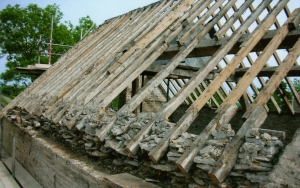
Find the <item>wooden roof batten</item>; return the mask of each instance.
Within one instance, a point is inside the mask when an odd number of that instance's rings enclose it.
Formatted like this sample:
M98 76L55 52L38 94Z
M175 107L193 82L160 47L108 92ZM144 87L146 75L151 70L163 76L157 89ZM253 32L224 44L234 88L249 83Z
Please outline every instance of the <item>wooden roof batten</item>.
M299 27L300 17L300 9L296 9L281 27L276 18L279 13L283 11L290 15L287 5L288 0L278 1L274 7L269 6L272 0L264 0L254 9L253 4L255 0L246 0L237 8L237 0L226 1L222 0L215 1L193 0L170 1L164 0L111 19L107 21L63 56L23 92L1 111L1 116L5 115L16 106L36 116L43 116L52 122L64 126L69 130L75 130L83 131L87 121L97 123L95 134L101 144L105 143L119 116L133 112L146 98L154 89L162 84L171 85L169 99L130 142L122 148L124 155L136 155L140 148L139 144L145 135L149 135L157 120L166 120L184 101L190 105L188 109L180 119L148 154L149 158L156 164L167 153L170 140L175 139L187 130L191 124L199 115L199 111L206 105L211 105L208 101L212 99L218 108L216 115L199 135L189 148L181 156L176 162L177 167L184 173L188 173L193 163L194 158L204 146L213 131L218 130L225 124L231 121L238 109L236 104L244 96L246 107L244 116L246 120L242 125L236 136L226 147L220 158L209 173L213 181L220 183L225 179L232 168L237 155L237 151L247 130L254 127L260 127L267 116L268 107L267 102L271 99L280 114L281 108L271 96L279 86L282 80L286 80L296 100L300 105L300 99L291 81L289 76L299 76L299 66L296 62L300 52L300 31ZM109 120L105 119L106 110L110 103L130 84L142 74L150 73L154 76L144 85ZM211 56L202 68L188 68L180 65L188 57ZM215 39L204 40L204 37L217 25L219 29L215 34ZM291 48L282 63L276 50ZM278 65L273 67L265 66L270 57L274 57ZM264 87L259 92L253 81L257 76ZM165 65L153 65L154 60L165 59L171 60ZM249 9L251 13L244 21L242 14ZM254 22L259 23L251 33L248 29ZM218 95L223 103L219 106L218 101L214 98L214 94ZM248 91L248 87L258 96L254 99ZM259 17L266 10L269 12L261 21ZM251 52L257 52L257 60L251 57ZM228 13L232 9L236 12L229 18ZM277 26L276 30L269 30L273 24ZM228 92L224 86L232 87L232 91ZM235 29L234 22L239 22L240 26ZM244 62L245 58L250 62L248 67ZM295 113L286 100L291 113ZM262 77L270 77L267 83ZM220 21L223 17L226 21L224 23ZM232 34L228 35L228 30L232 30ZM231 59L227 54L234 54ZM178 44L172 44L175 39ZM226 65L221 65L222 60Z

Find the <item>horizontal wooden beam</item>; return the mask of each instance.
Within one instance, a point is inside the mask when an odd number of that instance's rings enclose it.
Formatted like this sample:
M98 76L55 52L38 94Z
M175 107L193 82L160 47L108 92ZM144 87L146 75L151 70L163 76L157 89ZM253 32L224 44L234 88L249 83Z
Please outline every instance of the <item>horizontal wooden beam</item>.
M215 39L205 40L201 40L200 44L187 56L188 58L195 57L200 57L211 56L224 44L228 41L229 37L225 37L220 40L219 41ZM278 48L279 49L287 49L292 48L294 44L298 39L300 36L300 28L297 29L292 31L285 37L285 38ZM263 50L274 36L278 30L276 29L277 30L272 30L268 31L264 37L261 40L252 50L252 52L256 52L263 51ZM173 44L157 59L159 60L163 60L170 59L176 55L177 53L183 47L176 45L178 44ZM229 54L233 54L237 53L240 48L240 45L248 38L249 34L244 34L229 52Z
M195 72L199 70L199 68L194 67L182 66L178 66L169 76L168 78L174 79L178 79L191 78L194 74ZM156 64L151 64L142 74L144 75L153 76L162 69L164 68L164 65ZM257 76L260 77L271 77L274 73L278 67L279 66L274 66L272 67L265 67L261 69ZM236 82L236 78L238 77L242 77L249 69L249 67L245 68L238 68L234 70L235 74L230 76L226 81L229 82ZM294 66L288 71L287 76L290 77L300 77L300 66ZM208 80L212 80L216 78L216 76L224 69L219 69L211 72L206 78Z

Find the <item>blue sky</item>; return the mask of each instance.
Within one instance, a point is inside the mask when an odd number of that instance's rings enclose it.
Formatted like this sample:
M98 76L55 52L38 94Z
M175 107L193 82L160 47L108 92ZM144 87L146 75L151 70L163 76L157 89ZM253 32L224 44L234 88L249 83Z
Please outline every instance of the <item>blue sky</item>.
M77 26L79 18L89 15L94 22L99 25L103 23L104 21L108 19L125 13L137 8L145 6L157 1L159 0L105 0L107 1L101 0L84 0L86 1L78 0L0 0L0 11L4 8L9 4L13 5L18 4L25 8L29 4L37 4L41 7L44 7L49 4L55 4L59 5L60 9L64 14L63 21L70 21ZM292 13L295 8L300 7L300 0L290 0L288 5ZM5 62L7 61L3 57L0 61L0 73L5 70ZM279 0L275 0L276 2Z

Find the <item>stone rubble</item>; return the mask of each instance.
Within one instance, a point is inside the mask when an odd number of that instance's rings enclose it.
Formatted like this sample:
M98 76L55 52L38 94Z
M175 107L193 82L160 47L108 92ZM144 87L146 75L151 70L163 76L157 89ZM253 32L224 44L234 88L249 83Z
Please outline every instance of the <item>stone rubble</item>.
M126 152L124 148L129 144L129 143L140 131L150 120L154 115L154 113L139 113L137 117L134 113L127 113L123 112L125 113L120 113L117 115L117 119L112 129L111 130L110 138L109 138L105 140L111 142L113 141L118 143L116 148L114 147L108 146L118 151L123 150L124 155Z
M258 128L253 128L248 131L245 136L245 143L240 147L237 161L233 169L242 172L246 172L244 175L247 179L254 183L258 182L259 183L263 184L267 182L269 173L273 168L274 156L278 153L280 149L282 149L283 145L282 141L277 137L271 135L267 133L260 133Z
M193 142L196 139L197 135L184 132L183 134L176 139L170 140L169 148L169 152L167 154L168 160L174 162L176 162L185 151Z
M194 162L196 163L196 167L197 167L205 171L209 171L214 165L217 160L222 153L226 144L230 142L233 136L235 136L235 132L232 129L230 124L224 124L221 129L222 130L214 130L212 133L212 137L214 137L206 142L206 146L200 150L199 155L194 158Z
M9 119L21 125L29 130L32 129L42 130L51 134L51 137L61 138L75 148L94 157L101 159L107 159L113 154L123 154L123 159L114 159L112 163L117 166L128 165L132 167L148 166L159 171L171 174L172 180L174 186L181 183L189 183L202 186L207 184L205 183L209 177L202 177L203 173L209 171L222 153L226 144L230 142L235 135L235 133L230 124L224 124L220 130L214 130L211 135L211 139L207 140L206 145L200 150L199 155L194 158L195 168L194 172L200 171L202 174L198 173L190 174L181 174L178 167L174 164L196 139L198 135L191 134L186 132L175 138L170 140L167 158L162 159L158 164L150 163L146 165L140 161L139 156L126 157L128 153L124 148L139 132L142 128L148 124L155 114L153 113L140 113L136 116L135 114L126 112L117 114L114 110L109 109L104 113L100 115L95 115L96 110L74 110L71 108L65 112L60 123L55 124L43 116L30 115L25 111L18 109L13 110L8 116ZM269 174L273 167L274 158L283 147L283 144L280 137L265 133L260 133L258 129L250 129L245 136L245 143L239 148L238 158L233 170L229 175L233 177L244 177L254 183L267 183ZM147 153L153 149L175 124L168 121L165 117L161 116L155 122L149 134L145 136L139 144L142 151ZM115 123L105 141L101 142L95 134L115 116L117 117Z

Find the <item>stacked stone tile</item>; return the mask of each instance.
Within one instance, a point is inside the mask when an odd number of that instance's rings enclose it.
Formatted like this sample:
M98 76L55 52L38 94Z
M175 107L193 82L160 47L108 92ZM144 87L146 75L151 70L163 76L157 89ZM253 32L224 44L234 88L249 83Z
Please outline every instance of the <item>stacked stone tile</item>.
M146 151L148 152L156 146L160 141L168 132L171 128L175 126L175 124L170 122L165 118L161 116L161 117L156 120L154 125L152 127L150 134L144 136L143 140L139 143L139 145L142 150L142 151Z
M169 146L169 151L167 154L168 160L174 162L176 162L185 151L185 150L189 148L189 147L193 142L196 139L197 135L192 134L185 132L183 134L176 139L171 140Z
M154 113L139 113L138 117L135 114L126 112L118 114L115 124L111 130L111 132L110 136L106 139L106 142L105 147L113 148L114 149L118 152L122 154L126 154L125 147L138 133L141 129L141 128L145 126L154 115Z
M234 169L241 172L245 172L244 175L246 177L252 182L266 182L268 179L269 172L272 170L273 166L274 157L279 151L283 146L282 142L279 138L275 136L271 136L270 134L266 133L260 133L259 129L253 128L248 131L245 136L245 143L240 147L237 161L234 167Z
M34 129L39 129L49 133L51 137L57 137L63 139L73 147L92 156L103 158L109 157L113 151L128 156L125 147L138 133L141 129L149 123L155 114L153 113L141 113L137 116L131 113L118 113L115 124L111 130L109 135L105 140L105 144L96 136L96 132L98 131L115 117L117 113L109 108L101 117L96 117L82 110L81 114L71 110L65 113L64 118L59 123L55 124L44 117L31 115L25 111L20 109L15 109L9 113L8 118L29 130ZM285 136L285 132L259 129L250 129L245 136L245 143L240 147L237 160L233 170L230 174L232 176L241 176L245 177L252 182L258 182L262 184L268 181L269 172L272 170L275 157L283 146L281 138ZM220 130L214 130L211 135L211 139L206 142L206 146L200 150L199 155L193 159L199 169L209 171L218 159L222 152L226 144L230 142L235 133L230 124L224 124ZM185 132L176 138L170 140L168 153L167 154L168 162L161 162L155 165L151 165L152 168L163 171L175 173L178 169L174 164L196 139L199 136ZM142 151L148 152L159 143L159 142L175 124L170 122L162 116L156 120L149 134L144 137L140 144ZM141 165L137 155L132 158L128 158L123 163L136 167ZM80 123L70 129L68 126L74 117L78 117ZM178 182L178 177L176 177L176 182Z
M222 153L226 144L230 142L235 133L232 129L230 124L224 124L220 130L214 130L212 133L213 138L209 140L206 142L206 146L202 149L200 151L198 156L194 158L194 162L197 164L196 166L201 169L207 171L209 171L213 166L219 157Z
M273 136L273 137L269 134L268 133L264 133L260 134L259 129L255 128L250 130L249 130L245 136L246 141L239 150L238 158L237 162L235 166L235 169L239 170L262 171L271 171L271 170L273 166L271 161L275 158L274 157L283 146L283 144L281 140L280 141L278 137Z

